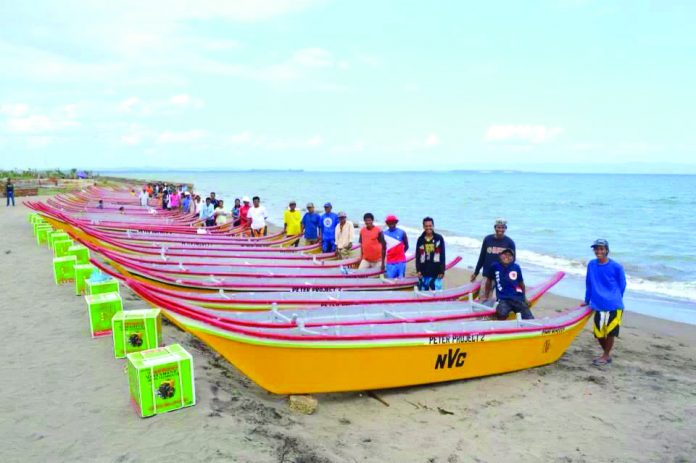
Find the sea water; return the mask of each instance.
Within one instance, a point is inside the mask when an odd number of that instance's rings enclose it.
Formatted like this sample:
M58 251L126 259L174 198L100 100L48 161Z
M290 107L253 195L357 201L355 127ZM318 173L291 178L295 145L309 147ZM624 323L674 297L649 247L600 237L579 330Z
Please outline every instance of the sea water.
M610 257L624 265L628 282L625 304L627 309L666 319L696 324L696 177L687 175L549 174L510 172L335 172L277 171L201 172L165 172L118 172L103 174L194 183L197 191L205 194L214 190L230 209L235 198L258 195L268 209L270 222L282 223L282 213L290 200L296 200L300 210L311 200L321 213L324 202L331 201L334 212L345 211L353 223L361 223L364 212L372 212L380 223L389 214L396 214L414 245L425 216L433 217L436 230L446 237L448 260L459 254L464 258L460 266L471 269L475 266L482 238L492 232L495 218L502 217L508 220L508 235L517 243L517 260L530 284L560 269L568 275L553 291L570 297L583 298L585 269L588 260L594 257L590 246L597 237L610 242Z

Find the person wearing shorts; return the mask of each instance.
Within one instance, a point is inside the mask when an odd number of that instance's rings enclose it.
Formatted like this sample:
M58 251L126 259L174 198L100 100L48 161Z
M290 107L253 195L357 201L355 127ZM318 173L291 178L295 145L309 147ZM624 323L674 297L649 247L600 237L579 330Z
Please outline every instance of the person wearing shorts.
M534 318L529 308L529 304L526 299L526 289L521 269L518 264L514 262L514 251L510 248L506 248L499 255L500 262L494 262L491 267L494 282L496 289L496 294L498 303L496 309L496 315L499 320L506 320L511 313L520 314L522 319L532 319ZM490 288L486 288L485 294L490 292ZM482 297L481 302L486 301ZM491 285L487 280L486 284Z
M359 236L361 258L359 266L359 269L363 269L380 268L383 272L385 269L385 265L386 245L383 234L380 228L374 225L374 218L373 214L368 212L364 214L364 221L365 225L360 231L360 238Z
M399 219L394 215L388 215L385 220L388 228L382 232L386 243L386 259L385 276L388 278L404 278L406 267L406 257L405 253L409 248L408 238L405 232L401 229L396 227Z
M596 257L588 263L586 278L586 293L583 305L588 305L595 311L594 318L594 335L597 339L603 351L601 356L593 360L595 366L607 365L612 362L611 353L615 339L619 334L624 306L623 297L626 287L626 279L623 267L615 261L609 258L609 244L607 240L597 239L591 246Z
M415 263L418 279L418 290L442 290L442 283L446 269L445 261L446 257L445 250L445 243L444 239L441 235L434 232L434 220L430 217L425 217L422 222L424 231L417 240L416 249Z

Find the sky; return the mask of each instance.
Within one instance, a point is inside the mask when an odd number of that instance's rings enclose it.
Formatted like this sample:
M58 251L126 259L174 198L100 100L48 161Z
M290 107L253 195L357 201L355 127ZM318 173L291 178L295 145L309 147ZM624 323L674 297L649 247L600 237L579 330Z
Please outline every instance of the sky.
M514 169L544 171L696 173L696 35L693 31L696 3L688 0L624 1L561 0L466 2L459 1L203 0L60 0L0 0L0 168L173 169L437 170L460 169Z

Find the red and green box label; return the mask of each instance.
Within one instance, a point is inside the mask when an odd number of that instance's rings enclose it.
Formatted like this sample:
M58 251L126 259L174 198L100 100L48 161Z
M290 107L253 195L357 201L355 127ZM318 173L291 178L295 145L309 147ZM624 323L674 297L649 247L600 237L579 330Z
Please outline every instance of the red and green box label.
M141 417L151 416L189 406L195 405L195 391L193 365L192 356L177 343L166 347L128 354L128 374L131 397Z
M114 353L116 358L125 358L127 354L160 347L161 343L161 318L159 309L144 309L140 310L130 310L117 312L112 319L112 331L114 346Z

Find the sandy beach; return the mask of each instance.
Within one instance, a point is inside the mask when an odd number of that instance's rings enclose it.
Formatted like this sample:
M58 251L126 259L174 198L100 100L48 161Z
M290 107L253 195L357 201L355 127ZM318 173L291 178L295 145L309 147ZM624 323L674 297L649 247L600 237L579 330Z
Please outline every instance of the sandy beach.
M1 462L88 461L140 462L152 461L327 462L464 462L531 461L588 462L659 461L680 462L696 460L696 327L627 312L611 367L597 368L590 362L600 352L588 326L559 361L549 366L487 378L389 390L318 395L319 407L314 415L301 415L287 408L287 397L266 393L198 340L166 323L163 329L165 344L180 343L194 356L198 404L194 407L146 419L139 418L130 405L123 360L114 360L110 338L90 339L84 299L74 295L73 287L53 285L50 250L37 246L26 218L28 210L19 206L0 210L0 226L3 231L0 259L0 338L4 340L0 408ZM534 311L539 316L572 306L578 301L547 294ZM466 271L454 270L447 274L448 287L468 280ZM124 288L125 308L145 307L144 303Z

